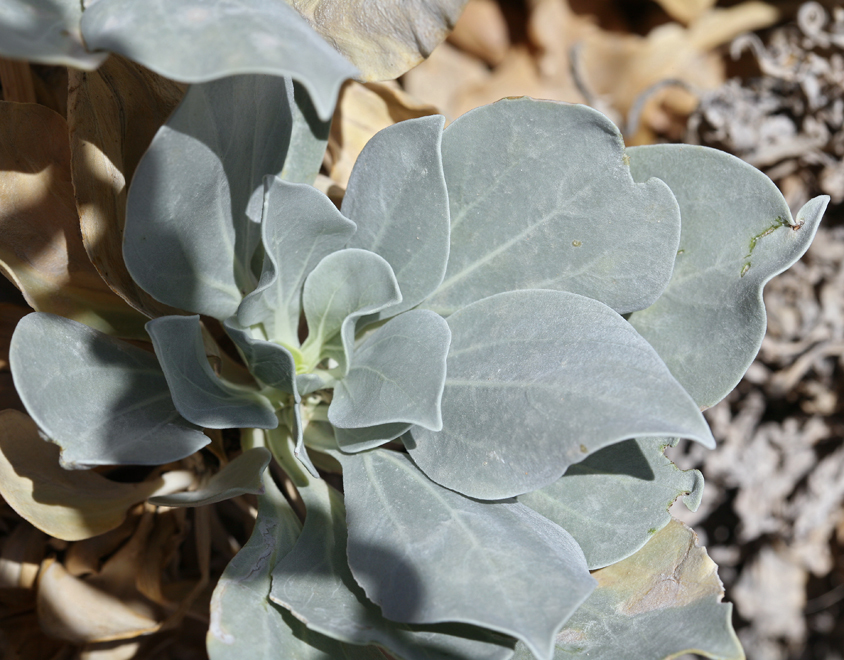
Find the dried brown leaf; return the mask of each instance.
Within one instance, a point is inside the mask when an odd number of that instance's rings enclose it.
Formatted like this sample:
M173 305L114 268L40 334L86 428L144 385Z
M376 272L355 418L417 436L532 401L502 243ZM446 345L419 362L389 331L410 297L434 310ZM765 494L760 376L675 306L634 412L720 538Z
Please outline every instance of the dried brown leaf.
M448 38L450 42L465 51L480 58L490 65L494 66L500 64L505 57L510 47L510 38L508 25L500 4L494 0L469 0L460 18Z
M136 484L115 483L93 471L65 470L59 466L59 447L41 438L36 424L27 416L15 410L0 411L0 495L23 517L36 527L57 538L73 541L92 537L118 527L123 521L129 508L148 497L164 483L160 479Z
M38 586L37 611L41 627L49 636L74 643L101 642L132 638L154 632L161 626L155 619L130 607L124 600L68 573L61 564L52 559L48 559L42 564Z
M19 524L11 534L4 540L0 557L0 588L12 588L33 589L40 565L45 556L47 545L47 537L43 532L27 524Z
M684 24L692 23L702 15L715 6L718 0L655 0L670 16Z
M91 260L109 286L137 310L150 317L174 313L172 309L155 300L139 287L129 275L122 258L122 235L128 186L137 165L158 130L181 99L185 88L114 54L95 72L74 71L70 72L68 105L72 174L84 245Z
M60 115L40 105L0 102L0 269L22 292L27 302L36 310L60 314L109 333L139 337L143 331L142 317L111 292L91 264L83 248L70 174L70 153L67 136L67 125Z
M287 0L318 32L361 71L362 79L366 81L391 80L401 75L426 58L445 38L456 22L467 0L381 0L376 3L363 0Z

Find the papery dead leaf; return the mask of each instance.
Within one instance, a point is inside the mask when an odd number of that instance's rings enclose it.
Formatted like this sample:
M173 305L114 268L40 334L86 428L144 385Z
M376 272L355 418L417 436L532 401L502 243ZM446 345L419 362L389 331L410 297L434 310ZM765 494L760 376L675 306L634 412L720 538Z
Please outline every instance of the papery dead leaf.
M670 16L684 24L688 24L693 22L710 9L715 6L718 0L655 0Z
M161 626L158 622L128 606L122 599L69 574L60 563L48 558L42 565L38 585L37 610L41 628L52 637L76 643L99 642L132 638L154 632Z
M595 32L584 39L579 64L584 83L598 98L602 97L625 118L641 95L659 83L670 80L680 81L694 92L674 86L654 94L651 104L673 105L678 112L687 115L697 106L697 92L718 87L724 80L724 66L721 56L713 49L729 42L741 33L770 26L777 20L779 13L773 6L752 0L727 9L714 9L702 15L686 29L675 22L654 28L646 37ZM631 144L653 141L646 133L627 140Z
M4 541L0 555L0 588L20 588L30 590L34 585L40 565L44 558L46 550L47 536L41 531L27 524L19 524L15 529Z
M394 85L382 83L372 83L362 84L352 81L344 85L331 127L328 145L328 153L330 178L345 189L353 166L364 146L375 133L395 123L408 119L437 114L437 109L432 106L418 101Z
M82 244L70 175L70 153L67 136L67 125L61 116L41 105L0 102L0 269L22 292L28 304L38 311L55 313L81 322L108 333L124 336L143 336L143 318L110 291L89 261Z
M32 311L25 307L11 303L0 302L0 372L4 372L9 371L9 348L12 335L15 327L20 319Z
M153 299L132 280L124 264L122 254L122 235L128 186L137 164L157 131L181 99L185 88L119 56L113 55L95 72L71 71L69 80L68 119L70 134L72 174L85 248L91 260L106 282L134 308L151 317L174 313L172 309Z
M99 535L70 544L64 555L64 566L71 575L78 577L99 573L105 558L112 555L134 532L140 520L139 510L143 510L142 505L133 509L121 525L114 529Z
M447 35L456 22L467 0L385 0L375 3L364 0L287 0L322 36L361 71L362 79L368 81L388 80L396 78L426 58Z
M495 66L501 63L510 47L510 38L508 25L500 4L495 0L469 0L460 18L448 38L450 42L465 51L480 58L490 65Z
M129 508L148 497L164 484L161 479L134 484L112 482L94 471L64 470L59 465L59 447L41 438L36 424L27 416L15 410L0 411L0 495L23 517L36 527L57 538L71 541L89 538L118 527L123 521Z

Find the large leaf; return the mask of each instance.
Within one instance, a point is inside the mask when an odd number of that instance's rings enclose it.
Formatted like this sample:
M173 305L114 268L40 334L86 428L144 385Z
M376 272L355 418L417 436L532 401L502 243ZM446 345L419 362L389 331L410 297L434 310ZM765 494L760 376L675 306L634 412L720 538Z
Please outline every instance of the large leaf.
M599 586L568 622L557 638L554 660L567 660L574 657L585 657L596 660L654 660L674 658L690 653L718 660L744 660L744 653L731 625L732 605L720 603L724 591L714 565L702 547L697 546L694 532L678 521L672 521L637 553L625 560L594 573ZM530 660L531 656L525 647L517 647L516 660Z
M214 373L206 357L199 316L166 316L149 321L146 326L160 364L166 378L177 410L186 419L200 426L219 429L245 427L274 428L279 424L273 405L260 393L227 382Z
M241 352L250 371L256 378L266 385L293 395L295 402L300 401L296 386L296 368L294 359L289 350L278 344L253 337L249 330L240 325L234 317L223 321L224 328Z
M634 148L629 151L631 170L636 181L658 176L671 187L681 207L682 225L680 244L670 284L658 301L647 309L633 314L629 321L652 344L674 374L701 407L711 407L733 389L756 356L765 332L766 318L761 288L774 276L788 268L804 254L813 239L829 198L824 196L813 199L800 210L795 222L783 197L770 178L732 155L704 147L684 145L660 145Z
M497 292L530 288L572 291L601 301L623 314L652 305L670 278L680 230L679 210L670 190L659 180L636 185L630 175L620 132L608 119L590 107L524 98L506 100L468 112L445 130L442 141L443 160L451 213L451 251L444 281L425 305L446 314Z
M377 254L360 249L350 249L335 252L323 258L306 279L303 290L302 303L308 327L308 336L301 350L307 356L306 370L312 370L325 354L323 347L333 339L342 344L340 349L347 370L353 347L356 320L364 315L374 313L400 301L402 297L390 264Z
M259 243L265 175L281 173L289 148L293 126L293 87L288 79L257 75L234 77L191 87L180 106L158 133L138 166L128 196L123 256L134 279L158 300L186 310L225 319L234 314L244 294L252 290L256 283L252 270L252 257Z
M658 531L671 521L669 508L679 496L686 495L684 502L695 511L703 493L703 476L696 470L681 471L664 455L663 450L668 443L666 439L650 438L625 441L612 445L590 455L583 461L569 467L561 479L546 487L520 496L518 500L565 529L575 538L585 554L590 570L601 568L626 558L638 550Z
M246 451L226 465L203 486L196 490L163 495L150 498L150 503L161 506L176 507L176 506L187 507L203 506L245 494L260 494L264 492L262 476L271 459L271 453L264 447L255 447Z
M131 305L149 317L176 313L173 309L155 300L132 279L123 260L122 249L128 187L139 161L155 135L184 95L183 87L119 56L112 56L95 72L68 70L67 114L70 136L73 185L85 249L91 261L107 284Z
M376 4L364 0L286 0L298 10L319 33L359 69L364 80L393 80L426 59L437 45L444 40L456 22L467 0L381 0Z
M575 294L544 290L531 290L498 294L467 307L447 318L452 334L442 406L443 430L437 433L416 426L405 440L416 463L434 481L472 497L492 499L511 497L554 483L568 467L601 448L626 439L643 436L690 437L712 448L715 442L697 406L670 373L651 346L640 337L627 322L603 303Z
M277 563L293 548L302 525L285 499L267 475L264 479L266 493L259 497L258 516L252 536L226 568L218 583L211 600L211 620L207 638L207 647L210 660L278 660L282 658L301 660L383 660L383 656L374 648L346 645L312 631L286 611L269 601L271 581L270 574Z
M348 551L350 569L370 599L379 604L386 618L413 623L462 622L492 629L524 641L539 659L551 658L555 634L595 587L580 547L567 532L520 503L481 503L440 487L422 475L406 455L381 449L349 457L336 454L343 464L343 479L349 528Z
M324 41L296 11L280 0L181 0L175 3L167 0L98 0L85 10L82 20L82 33L89 48L109 50L130 58L166 77L189 83L200 83L241 74L268 74L293 77L307 89L321 118L326 121L330 118L341 83L359 72Z
M145 499L162 486L162 479L157 479L137 484L119 483L112 481L93 471L62 469L59 464L59 448L39 437L38 427L29 417L15 410L5 410L0 413L0 495L18 513L35 527L56 538L72 541L93 537L118 527L123 521L129 508Z
M415 628L387 620L375 604L368 601L349 570L346 558L346 534L345 512L342 496L321 480L314 480L299 490L308 510L303 531L292 551L278 563L272 574L271 599L287 608L310 629L352 644L378 644L397 654L404 660L474 660L481 658L492 660L505 660L512 655L512 641L466 626L448 626L443 633L440 627ZM418 594L423 585L416 583L412 588Z
M61 463L66 468L83 468L96 465L121 464L153 465L166 463L184 458L208 444L209 438L179 415L172 401L165 377L153 354L65 318L43 313L33 313L21 320L13 336L10 349L10 361L16 388L29 413L48 437L62 448Z
M441 148L444 119L441 115L405 121L382 130L369 141L356 162L342 205L342 212L358 224L358 230L349 242L349 247L361 248L377 253L389 262L394 271L402 293L402 301L382 311L376 317L384 318L415 307L432 293L443 280L449 255L449 203L443 171Z
M112 334L141 337L144 318L111 292L90 262L83 246L70 172L71 156L67 136L68 126L61 116L41 105L0 102L0 269L22 292L28 304L36 310L59 314Z
M80 20L82 16L82 0L5 0L0 7L0 55L11 58L89 70L97 68L108 56L104 53L92 53L86 50L80 30Z
M292 346L299 346L298 331L302 302L302 290L306 278L321 260L329 254L343 248L355 230L355 225L343 216L326 196L311 186L288 183L276 177L265 179L263 218L261 230L264 253L263 271L258 287L244 299L237 311L238 322L246 327L262 323L268 337Z
M348 372L336 385L327 416L333 425L340 428L362 428L399 423L411 423L435 431L442 429L441 400L446 374L446 358L451 336L448 324L442 317L428 310L411 310L392 319L369 335L353 352Z

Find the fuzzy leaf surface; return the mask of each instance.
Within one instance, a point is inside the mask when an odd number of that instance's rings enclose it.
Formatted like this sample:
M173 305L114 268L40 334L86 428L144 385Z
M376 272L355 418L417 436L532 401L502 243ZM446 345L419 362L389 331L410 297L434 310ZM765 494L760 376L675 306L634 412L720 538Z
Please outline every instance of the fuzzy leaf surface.
M226 331L242 353L247 366L252 374L263 383L274 388L293 395L298 403L299 397L296 386L296 369L294 359L290 351L278 344L253 337L247 328L242 327L233 316L224 321L223 325Z
M586 657L597 660L649 660L674 658L690 653L716 660L744 660L744 653L731 625L732 605L721 603L723 588L716 572L717 568L702 547L696 545L694 532L675 519L647 543L640 551L623 561L593 573L599 586L569 621L557 637L554 660L567 660L573 657ZM529 650L519 644L514 660L532 660Z
M251 427L260 428L274 428L279 424L273 406L267 399L257 392L235 387L215 374L206 357L201 331L199 316L166 316L149 321L146 326L171 392L174 404L182 416L199 426L218 429Z
M400 437L411 428L412 424L399 422L361 428L347 428L333 427L336 443L345 452L352 453L377 447Z
M211 442L198 428L183 418L174 406L166 380L155 355L65 318L43 313L33 313L22 319L15 330L10 347L10 361L16 388L30 415L51 440L62 448L61 463L65 468L85 468L97 465L131 464L154 465L180 460Z
M506 660L512 656L512 640L470 627L457 625L413 627L385 619L377 606L368 600L349 569L346 557L346 532L345 510L342 496L321 480L314 480L300 491L307 508L305 525L295 547L273 570L270 598L288 609L310 629L351 644L377 644L397 654L404 660L475 660L479 658Z
M259 244L265 175L281 173L289 150L293 125L294 90L290 80L269 76L238 76L191 87L179 107L158 132L138 166L129 191L124 239L124 259L133 278L156 299L178 308L223 319L234 315L243 295L253 289L257 281L251 267L254 253Z
M276 660L283 658L302 660L383 660L383 656L374 648L346 645L309 630L288 612L270 601L271 571L278 562L292 550L301 529L301 523L271 479L265 478L266 493L258 498L258 516L252 536L226 568L214 591L211 602L211 620L207 638L207 649L211 660Z
M715 442L700 411L653 350L622 317L601 302L571 293L543 290L501 293L468 306L446 319L452 332L442 404L443 430L437 433L415 426L404 440L414 460L431 479L463 494L481 499L500 499L516 496L553 483L572 465L596 450L626 439L643 436L688 437L713 448Z
M441 151L444 117L438 115L404 121L380 131L369 141L356 161L342 205L342 212L357 224L358 230L349 242L349 247L366 249L384 257L392 266L402 293L402 300L374 315L372 320L389 317L416 306L432 293L442 281L449 255L449 204L444 175Z
M623 140L617 128L603 114L585 106L524 98L508 99L470 111L452 123L442 134L443 163L450 202L451 247L445 279L425 305L445 315L495 293L520 289L550 289L574 292L599 300L622 314L647 307L659 297L670 277L680 232L680 218L677 204L667 186L658 180L635 184L626 163Z
M298 347L298 330L304 282L310 273L324 257L344 247L355 230L355 224L343 216L325 195L309 185L288 183L276 177L267 177L265 184L263 217L261 229L264 252L263 269L258 287L244 299L237 311L238 320L244 327L262 323L268 335L279 341Z
M264 447L255 447L246 451L226 465L200 489L153 497L149 501L156 506L181 507L203 506L245 494L263 494L262 476L271 459L271 453Z
M584 552L590 570L599 569L622 560L639 550L654 534L670 522L669 508L679 496L685 495L690 509L696 509L702 495L703 477L697 470L680 471L662 452L669 440L656 438L622 441L593 453L583 461L569 467L561 478L549 486L520 496L518 500L565 529L575 538Z
M656 349L676 377L702 408L713 406L735 387L757 354L765 332L766 318L761 290L770 279L795 263L808 250L829 199L826 195L809 201L793 219L783 196L767 175L730 154L704 147L685 145L656 145L629 149L631 171L638 182L655 176L667 183L678 198L682 217L682 232L673 275L666 291L653 305L632 315L629 321Z
M406 455L383 450L375 450L353 456L335 454L342 463L349 533L348 544L349 565L358 583L389 619L414 623L461 622L491 629L524 641L538 658L551 659L555 634L594 588L582 551L567 532L520 503L481 503L438 486L423 475Z
M292 77L301 83L312 97L319 117L329 120L342 82L357 75L357 70L317 34L297 12L284 2L272 0L185 0L175 3L164 0L150 0L140 3L130 0L98 0L86 9L82 18L82 33L89 48L115 52L140 63L165 77L189 83L201 83L242 74L266 74Z
M306 279L303 290L302 303L307 322L309 335L303 347L303 352L311 346L321 347L335 338L342 340L342 348L347 370L353 347L356 320L362 316L379 311L402 300L402 296L394 274L388 262L375 253L360 249L349 248L335 252L323 258Z
M80 29L80 21L82 17L82 0L5 0L0 8L0 56L51 65L67 66L87 70L96 69L109 56L105 53L92 53L85 48Z
M328 411L329 420L335 427L356 429L403 422L415 424L434 430L442 429L442 419L440 405L446 374L446 360L451 334L447 323L442 317L428 310L411 310L392 319L369 335L353 352L348 373L335 387L333 399Z

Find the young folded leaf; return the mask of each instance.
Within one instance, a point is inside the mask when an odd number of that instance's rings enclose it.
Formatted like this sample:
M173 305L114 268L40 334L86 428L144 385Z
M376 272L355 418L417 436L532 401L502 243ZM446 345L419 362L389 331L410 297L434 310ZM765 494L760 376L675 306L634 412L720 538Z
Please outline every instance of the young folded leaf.
M219 429L241 427L274 428L279 424L272 403L259 392L229 383L214 373L206 357L201 331L199 316L167 316L149 321L146 326L172 395L175 406L186 419L200 426Z
M308 185L288 183L276 177L266 177L264 183L264 196L261 232L264 255L262 274L257 288L244 298L237 311L237 321L245 327L262 323L266 334L293 347L299 347L298 331L301 309L302 288L307 277L324 257L344 247L355 230L355 224L343 216L325 195Z
M329 421L337 428L362 428L399 423L410 423L435 431L442 429L441 400L446 374L446 358L451 337L448 325L442 317L427 310L412 310L394 318L370 334L352 353L348 373L336 384L332 402L328 410Z
M443 116L431 116L402 122L382 130L369 141L356 161L342 205L343 213L357 223L358 229L347 247L361 248L377 253L388 261L393 269L402 292L402 300L374 315L370 320L384 319L414 307L427 298L442 282L449 256L449 219L448 196L443 170L441 148L444 120Z

